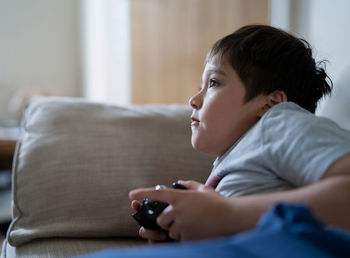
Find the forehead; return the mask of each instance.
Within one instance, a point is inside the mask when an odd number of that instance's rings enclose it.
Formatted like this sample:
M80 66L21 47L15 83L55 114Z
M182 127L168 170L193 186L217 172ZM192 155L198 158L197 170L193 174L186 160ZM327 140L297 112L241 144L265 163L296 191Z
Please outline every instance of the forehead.
M234 70L231 65L228 61L226 57L218 54L211 56L210 57L208 53L207 59L206 57L205 67L203 75L204 76L209 73L218 73L223 75L227 75Z
M205 65L207 65L209 63L222 64L226 61L226 57L222 53L218 53L214 54L212 52L208 52L210 53L207 53L205 61Z

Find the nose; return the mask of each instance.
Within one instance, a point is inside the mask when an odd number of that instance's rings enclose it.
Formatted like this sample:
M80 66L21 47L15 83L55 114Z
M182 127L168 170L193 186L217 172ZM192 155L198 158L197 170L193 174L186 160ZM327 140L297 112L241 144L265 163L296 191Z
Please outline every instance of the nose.
M202 105L203 102L202 97L201 91L198 92L189 99L189 105L194 109L200 109Z

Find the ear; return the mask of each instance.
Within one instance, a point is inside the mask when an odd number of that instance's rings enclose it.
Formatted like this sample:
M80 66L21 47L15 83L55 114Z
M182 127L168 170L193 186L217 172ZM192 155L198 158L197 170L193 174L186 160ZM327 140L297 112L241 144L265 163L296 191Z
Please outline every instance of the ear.
M264 102L262 108L257 112L258 117L262 117L270 108L277 104L288 101L287 96L284 91L278 90L275 91L265 96L264 97Z

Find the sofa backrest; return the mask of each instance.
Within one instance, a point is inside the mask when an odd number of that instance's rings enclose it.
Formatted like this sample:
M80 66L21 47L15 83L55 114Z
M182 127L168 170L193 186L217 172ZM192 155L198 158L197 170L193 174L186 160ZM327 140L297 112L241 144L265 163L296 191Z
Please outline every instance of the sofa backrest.
M183 105L135 105L124 107L90 102L81 99L45 97L32 99L24 111L22 135L17 145L13 169L13 219L8 232L8 242L12 245L17 246L37 238L62 237L134 237L138 235L138 226L131 216L130 200L128 198L128 192L133 189L143 187L152 187L158 184L169 185L178 179L204 181L210 172L214 157L193 150L190 141L190 108Z

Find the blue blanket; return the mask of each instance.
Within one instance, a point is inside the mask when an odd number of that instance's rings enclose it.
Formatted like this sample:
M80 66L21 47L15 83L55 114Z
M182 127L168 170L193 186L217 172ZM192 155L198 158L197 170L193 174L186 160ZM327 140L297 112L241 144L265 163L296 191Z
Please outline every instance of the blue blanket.
M192 242L167 244L154 246L123 249L110 249L84 256L85 258L94 257L105 258L114 257L137 258L141 257L150 258L160 257L173 258L181 258L188 257L195 258L218 257L233 257L254 258L258 257L279 258L306 258L315 257L319 258L328 257L350 257L350 232L344 230L333 228L326 228L314 218L309 210L301 205L279 204L274 206L265 214L261 218L255 229L229 237Z

